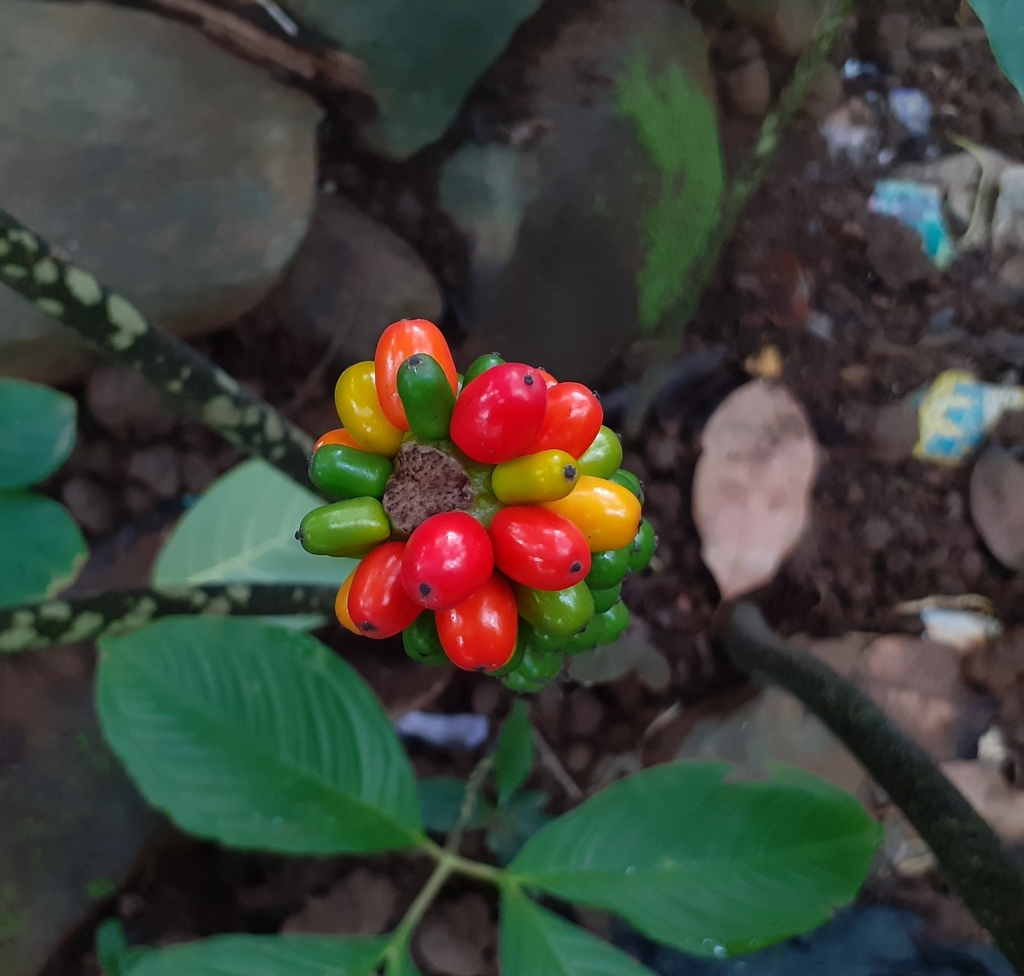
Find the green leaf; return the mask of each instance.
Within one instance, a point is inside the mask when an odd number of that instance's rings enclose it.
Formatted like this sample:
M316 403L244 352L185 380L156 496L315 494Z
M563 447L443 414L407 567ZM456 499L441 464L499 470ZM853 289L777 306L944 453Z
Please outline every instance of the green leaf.
M417 788L422 825L425 830L440 834L448 833L453 829L459 818L465 796L466 782L454 777L441 776L422 779L417 782ZM484 798L478 795L473 815L468 825L471 829L487 825L494 813L494 807Z
M502 976L613 976L653 976L650 970L580 927L574 925L531 902L520 890L510 886L503 890L501 905L500 934L500 960Z
M380 962L387 942L387 938L309 936L305 935L226 935L174 946L148 954L131 968L129 976L369 976Z
M421 976L421 974L413 962L406 945L397 957L388 957L387 964L385 970L386 976Z
M498 808L494 815L486 840L488 846L502 865L508 865L527 841L554 818L543 812L550 798L545 791L525 791Z
M126 942L124 929L120 919L108 918L97 927L94 939L97 959L105 976L125 976L136 963L154 950L147 947L129 947Z
M541 0L489 0L484 4L463 0L371 0L290 0L286 8L365 63L371 89L379 110L379 119L365 134L375 147L403 159L444 135L474 84L505 48L517 27L537 10Z
M516 699L511 712L503 724L496 749L494 773L500 803L504 803L526 780L534 763L534 752L533 731L528 705L521 699Z
M352 668L312 637L242 618L179 618L164 619L124 638L102 638L97 684L98 711L106 738L148 800L188 832L237 847L300 854L334 854L412 847L421 839L414 781L408 760L379 702Z
M76 579L88 556L87 545L76 523L61 505L49 498L29 492L16 491L8 493L0 492L0 607L15 606L29 601L51 597Z
M679 762L648 769L616 784L544 828L529 841L508 869L518 881L565 899L616 912L649 937L693 954L710 955L749 951L825 923L834 908L850 901L862 884L880 835L880 827L854 798L808 773L782 766L769 781L732 783L723 780L731 767L723 763Z
M985 27L995 56L1003 70L1024 98L1024 0L968 0Z
M43 480L60 467L70 454L75 440L77 404L71 397L43 385L7 378L0 379L0 490L27 487Z
M294 535L304 515L324 502L261 459L252 459L235 467L210 487L193 508L184 515L160 553L153 571L154 588L221 582L267 582L341 585L356 564L357 560L312 555L303 549ZM282 618L282 625L316 626L317 618Z
M635 122L639 138L660 175L656 201L640 220L647 240L644 265L637 277L640 323L645 331L653 331L687 292L690 272L707 247L719 217L725 170L714 107L699 85L673 63L660 75L654 75L642 56L631 60L617 80L619 110Z

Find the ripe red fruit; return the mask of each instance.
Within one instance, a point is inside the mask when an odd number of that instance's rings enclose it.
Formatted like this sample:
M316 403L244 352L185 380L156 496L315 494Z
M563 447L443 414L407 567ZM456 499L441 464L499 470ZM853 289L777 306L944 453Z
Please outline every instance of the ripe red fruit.
M405 542L388 542L374 549L364 557L354 572L348 598L348 611L354 625L366 636L377 639L390 637L402 632L424 609L408 597L400 578Z
M508 663L515 651L517 637L518 615L515 597L510 584L496 571L488 581L468 599L453 609L437 612L435 616L438 634L445 653L455 665L465 670L482 671L493 671Z
M600 429L603 421L603 408L593 392L581 384L573 382L562 382L548 389L547 407L540 429L525 453L531 454L548 450L561 450L578 460L592 444Z
M434 610L448 610L465 601L490 578L494 565L492 546L487 531L475 518L464 512L455 511L434 515L423 522L412 532L404 552L401 579L408 596L418 604Z
M545 509L531 506L511 506L501 510L494 516L489 529L496 567L514 581L535 589L550 591L562 590L575 585L590 572L591 556L586 538L581 530L569 520Z
M450 427L450 435L455 444L473 460L487 464L497 464L524 454L540 429L545 416L548 392L539 370L517 363L504 363L490 368L473 380L462 390L455 404Z

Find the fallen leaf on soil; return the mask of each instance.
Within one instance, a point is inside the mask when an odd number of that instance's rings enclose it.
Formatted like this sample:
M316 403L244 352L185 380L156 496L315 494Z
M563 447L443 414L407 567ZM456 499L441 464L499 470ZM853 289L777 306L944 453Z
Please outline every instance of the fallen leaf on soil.
M568 674L575 680L586 685L612 682L632 671L636 671L641 682L654 692L663 691L668 685L671 676L669 666L663 654L648 640L646 624L633 618L624 634L618 640L571 659Z
M385 931L394 911L398 893L392 881L386 876L360 868L354 871L328 891L323 897L308 897L302 910L285 920L281 930L286 933L306 933L330 935L376 935Z
M1016 461L1009 453L991 444L974 466L970 482L970 507L973 522L990 550L1007 568L1024 571L1024 465Z
M702 437L702 453L695 471L693 490L693 516L702 540L702 557L717 581L723 599L734 599L770 581L798 541L808 521L811 494L819 468L818 448L804 409L783 385L757 380L742 386L727 397L709 420Z
M1006 844L1017 844L1024 840L1024 790L1013 789L1005 780L999 771L984 763L974 760L946 762L941 767L943 772Z
M432 969L450 976L491 976L497 972L495 961L496 931L483 895L473 892L465 895L455 901L445 902L431 909L424 921L418 937L418 948L424 960Z

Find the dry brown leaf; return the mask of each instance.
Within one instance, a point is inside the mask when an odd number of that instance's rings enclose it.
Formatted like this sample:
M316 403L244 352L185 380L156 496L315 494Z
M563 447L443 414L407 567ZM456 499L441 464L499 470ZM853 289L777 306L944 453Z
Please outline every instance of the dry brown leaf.
M818 471L818 446L803 408L783 385L759 380L744 385L728 396L709 420L702 437L702 453L696 468L693 487L693 516L702 540L702 557L715 578L724 599L734 599L770 581L798 541L808 521L811 494Z
M943 763L941 767L943 772L1003 841L1009 844L1016 844L1024 841L1024 791L1012 788L997 769L976 760L965 760Z
M970 479L970 508L973 521L992 554L1010 569L1024 570L1024 465L1016 461L1009 453L991 444L976 463Z

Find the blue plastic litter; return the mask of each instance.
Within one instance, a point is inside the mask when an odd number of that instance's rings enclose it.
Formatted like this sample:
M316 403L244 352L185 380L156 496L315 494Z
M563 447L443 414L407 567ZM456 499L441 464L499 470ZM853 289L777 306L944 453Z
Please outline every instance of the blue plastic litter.
M890 107L893 113L911 135L924 138L929 132L932 115L932 106L926 95L918 89L906 88L895 88L890 91L888 98Z
M939 188L906 180L881 180L876 183L874 191L868 203L869 211L893 217L921 234L923 251L940 270L948 268L955 256L955 248L945 222Z

